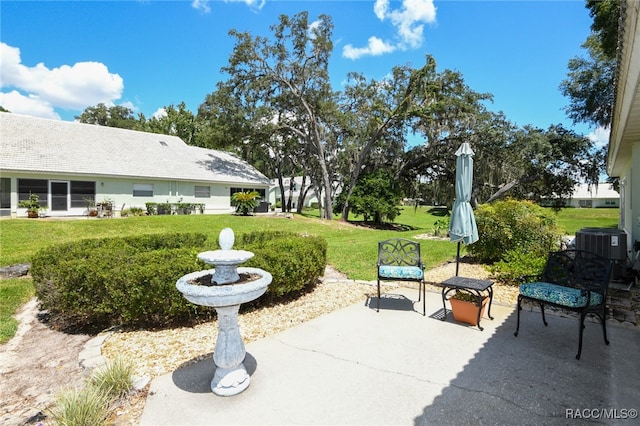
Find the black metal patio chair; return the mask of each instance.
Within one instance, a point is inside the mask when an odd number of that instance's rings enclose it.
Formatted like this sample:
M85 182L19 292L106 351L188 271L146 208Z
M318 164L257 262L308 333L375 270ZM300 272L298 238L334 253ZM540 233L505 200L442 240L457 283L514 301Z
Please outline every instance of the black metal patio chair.
M377 310L379 313L381 294L381 281L409 281L418 282L418 286L419 296L418 301L422 300L423 304L423 315L426 315L426 285L424 279L424 274L425 266L421 259L420 244L411 240L399 238L382 241L378 243L377 280Z

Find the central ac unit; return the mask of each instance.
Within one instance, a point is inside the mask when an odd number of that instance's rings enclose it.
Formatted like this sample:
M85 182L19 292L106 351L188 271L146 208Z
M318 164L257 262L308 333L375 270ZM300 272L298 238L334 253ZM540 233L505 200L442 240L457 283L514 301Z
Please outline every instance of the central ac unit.
M618 261L626 261L627 257L627 238L626 233L623 229L600 228L583 228L576 233L576 238L575 243L577 249L591 252L611 260Z

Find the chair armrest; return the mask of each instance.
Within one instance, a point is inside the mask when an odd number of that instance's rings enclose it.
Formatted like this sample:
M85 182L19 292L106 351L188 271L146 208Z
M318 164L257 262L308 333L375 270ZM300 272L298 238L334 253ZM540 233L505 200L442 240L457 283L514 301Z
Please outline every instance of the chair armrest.
M540 280L542 276L540 275L524 275L517 278L517 281L521 283L526 283L531 282L540 281Z

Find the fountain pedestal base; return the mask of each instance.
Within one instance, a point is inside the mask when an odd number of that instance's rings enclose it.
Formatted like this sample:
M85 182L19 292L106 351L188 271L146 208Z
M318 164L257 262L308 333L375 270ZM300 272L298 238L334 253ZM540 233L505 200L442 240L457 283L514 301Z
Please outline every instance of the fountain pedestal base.
M245 346L239 331L238 318L239 305L232 305L234 306L215 307L218 318L218 334L213 358L216 368L214 376L211 382L211 390L216 394L222 396L230 396L238 394L247 388L250 383L250 377L242 363L246 355Z
M233 369L226 369L221 367L217 367L213 378L211 382L211 389L214 394L221 396L232 396L238 394L247 389L250 383L250 377L242 363Z

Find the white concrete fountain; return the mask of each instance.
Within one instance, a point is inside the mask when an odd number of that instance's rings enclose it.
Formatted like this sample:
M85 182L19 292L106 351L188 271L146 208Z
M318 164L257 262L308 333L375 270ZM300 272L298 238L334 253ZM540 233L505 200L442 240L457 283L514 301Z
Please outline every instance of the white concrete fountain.
M272 279L271 274L259 268L239 267L237 266L255 255L248 251L232 249L235 237L232 229L226 228L220 232L219 241L221 250L209 251L198 254L198 258L211 265L215 265L215 269L199 271L185 275L177 281L176 286L186 299L195 304L215 308L218 316L218 333L213 358L216 369L211 384L212 393L222 396L233 396L243 391L250 385L250 377L243 364L246 353L245 347L238 327L238 313L240 304L254 300L264 294ZM210 284L198 284L198 280L211 275ZM247 280L240 280L242 273L258 278Z

